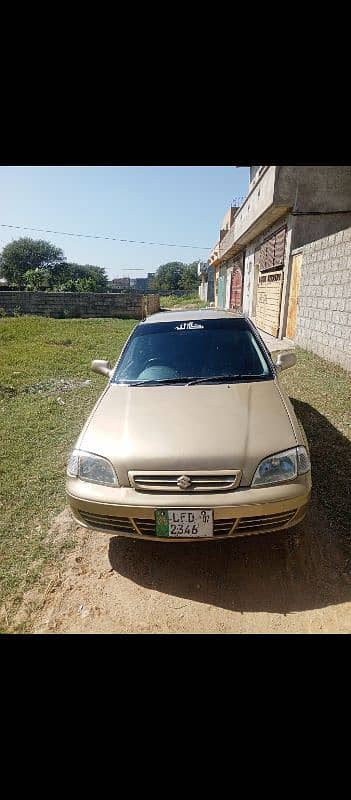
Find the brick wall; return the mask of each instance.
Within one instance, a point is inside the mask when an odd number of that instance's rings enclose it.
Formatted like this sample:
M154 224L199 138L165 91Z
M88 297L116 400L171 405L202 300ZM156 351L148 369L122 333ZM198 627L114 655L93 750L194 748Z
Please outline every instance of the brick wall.
M143 296L145 313L146 315L150 315L156 313L160 310L160 296L157 294L147 294Z
M5 309L6 313L10 315L18 308L21 314L40 315L55 317L119 317L140 319L149 314L155 313L160 307L159 298L157 294L145 296L136 292L120 294L108 293L68 293L12 291L0 291L0 308Z
M300 291L297 319L296 343L308 350L340 365L347 369L351 369L351 227L342 231L322 238L307 245L302 248L303 257L302 261Z

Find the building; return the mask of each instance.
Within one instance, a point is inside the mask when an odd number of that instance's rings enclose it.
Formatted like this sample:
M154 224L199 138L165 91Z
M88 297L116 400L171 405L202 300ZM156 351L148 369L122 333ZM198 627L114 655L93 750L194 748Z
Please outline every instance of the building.
M251 317L260 329L280 338L284 337L295 338L297 319L298 293L296 289L300 279L301 259L296 258L304 247L317 240L351 227L351 166L270 166L250 166L250 181L248 194L243 204L238 208L233 206L228 210L220 227L219 238L210 255L209 263L215 272L215 302L218 307L241 309Z
M129 291L130 289L130 283L131 279L128 277L118 277L120 278L115 278L110 281L109 282L109 288L116 291Z
M148 288L148 281L147 277L142 278L138 277L140 278L130 278L130 286L131 290L137 291L140 292L145 292Z
M152 281L155 276L155 273L148 273L146 277L123 277L115 278L108 282L109 291L134 291L144 293L152 292Z
M209 303L214 301L214 280L215 272L213 267L207 262L198 262L198 275L200 279L199 290L199 298L205 302Z

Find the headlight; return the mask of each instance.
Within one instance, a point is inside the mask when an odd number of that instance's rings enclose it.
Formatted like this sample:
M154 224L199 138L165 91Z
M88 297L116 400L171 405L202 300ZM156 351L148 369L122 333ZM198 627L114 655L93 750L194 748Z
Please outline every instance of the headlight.
M308 454L304 446L299 447L284 451L265 459L259 464L252 481L252 486L268 485L295 479L300 474L304 474L310 470L310 462Z
M110 462L104 458L90 453L74 449L69 458L67 466L67 475L70 477L78 477L83 480L100 484L114 486L118 486L118 481L114 470Z
M298 475L307 473L311 468L310 458L306 449L304 446L297 446Z

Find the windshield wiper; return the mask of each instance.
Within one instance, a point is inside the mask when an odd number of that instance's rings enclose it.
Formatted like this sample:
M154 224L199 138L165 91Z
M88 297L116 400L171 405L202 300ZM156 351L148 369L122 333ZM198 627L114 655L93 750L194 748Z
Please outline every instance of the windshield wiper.
M114 381L115 384L119 385L123 385L131 387L148 386L157 386L179 384L184 384L187 386L204 383L213 382L229 382L235 380L256 379L269 377L261 374L244 374L238 373L238 374L210 376L202 378L188 377L180 377L156 380L158 379L142 381Z
M191 379L187 384L187 386L204 383L211 382L229 382L235 380L255 379L260 378L267 377L261 374L248 374L236 373L238 374L209 376L204 378L195 379Z
M192 378L186 377L178 377L174 378L164 379L157 380L157 379L142 381L130 381L122 382L124 381L116 382L120 385L124 385L133 387L136 386L151 386L170 385L180 383L187 383L192 380Z

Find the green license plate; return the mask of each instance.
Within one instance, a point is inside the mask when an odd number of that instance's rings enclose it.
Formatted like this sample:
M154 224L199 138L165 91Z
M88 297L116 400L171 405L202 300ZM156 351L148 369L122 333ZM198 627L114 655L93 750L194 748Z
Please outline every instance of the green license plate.
M160 537L183 538L192 538L213 537L213 511L208 509L157 509L155 513L156 523L156 535Z

